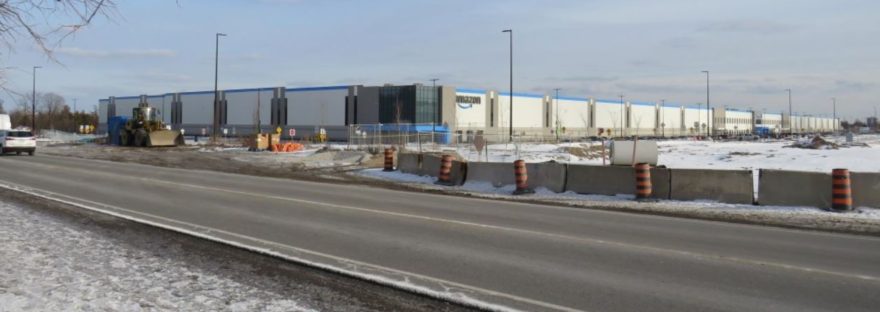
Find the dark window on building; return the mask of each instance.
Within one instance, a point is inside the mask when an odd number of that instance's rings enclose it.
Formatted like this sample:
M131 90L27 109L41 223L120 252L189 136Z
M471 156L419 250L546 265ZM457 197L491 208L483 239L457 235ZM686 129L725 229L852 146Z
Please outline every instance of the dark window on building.
M408 86L389 86L381 87L379 91L379 103L380 123L405 123L430 124L435 122L440 123L440 113L438 88L434 87L418 85L412 85Z

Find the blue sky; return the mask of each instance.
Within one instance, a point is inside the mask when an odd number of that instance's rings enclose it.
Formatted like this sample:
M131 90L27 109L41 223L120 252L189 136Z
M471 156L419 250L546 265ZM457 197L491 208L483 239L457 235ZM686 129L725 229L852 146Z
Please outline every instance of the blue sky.
M871 115L880 95L880 1L751 1L549 1L447 1L179 0L151 0L147 1L121 1L112 20L102 19L62 43L55 53L59 63L48 60L25 40L19 40L0 59L7 68L7 87L24 92L31 91L30 66L39 65L38 90L56 92L71 100L76 97L81 109L111 95L130 95L213 89L214 32L224 32L230 36L221 39L220 88L429 82L430 78L440 78L439 83L463 87L508 89L508 37L500 30L514 28L515 91L544 93L560 87L562 95L613 98L622 93L631 100L688 103L705 102L705 69L712 71L712 104L772 111L788 110L786 88L793 89L794 112L822 115L831 115L831 97L837 97L839 115L849 117ZM13 100L4 95L9 109Z

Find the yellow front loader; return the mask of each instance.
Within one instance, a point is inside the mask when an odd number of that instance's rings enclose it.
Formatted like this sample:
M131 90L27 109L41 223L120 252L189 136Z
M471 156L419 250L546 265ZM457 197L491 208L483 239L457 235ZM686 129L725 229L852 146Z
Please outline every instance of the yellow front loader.
M167 129L162 121L158 119L158 113L156 109L151 107L146 103L142 103L133 109L132 114L132 118L127 121L124 128L120 130L120 143L124 146L150 147L173 146L184 145L184 140L182 134L177 130L171 130Z

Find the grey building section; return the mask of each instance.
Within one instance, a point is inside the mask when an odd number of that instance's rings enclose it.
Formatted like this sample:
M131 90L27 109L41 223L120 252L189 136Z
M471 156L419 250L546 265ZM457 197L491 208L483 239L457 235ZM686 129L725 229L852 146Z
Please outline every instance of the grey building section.
M358 90L357 104L355 107L355 112L356 116L354 124L379 124L379 95L380 87L359 87Z

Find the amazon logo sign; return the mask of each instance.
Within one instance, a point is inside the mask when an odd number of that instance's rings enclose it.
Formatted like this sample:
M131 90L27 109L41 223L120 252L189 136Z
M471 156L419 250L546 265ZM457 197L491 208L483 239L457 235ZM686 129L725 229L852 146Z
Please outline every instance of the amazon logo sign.
M470 108L474 105L478 105L482 104L482 97L480 96L456 95L456 102L458 106L464 109L466 109Z

